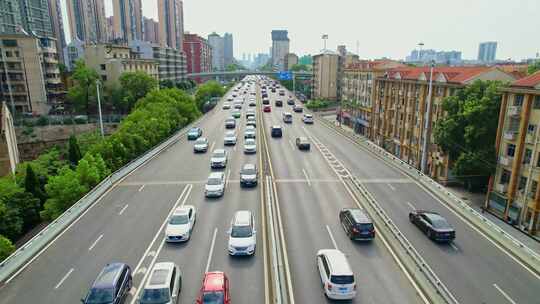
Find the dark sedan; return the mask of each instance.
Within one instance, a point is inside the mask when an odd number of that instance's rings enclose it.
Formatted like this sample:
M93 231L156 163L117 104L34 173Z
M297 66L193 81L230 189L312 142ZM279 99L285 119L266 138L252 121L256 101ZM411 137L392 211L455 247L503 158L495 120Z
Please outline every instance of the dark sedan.
M417 210L409 213L409 220L418 227L431 239L435 241L444 242L452 242L455 238L455 231L446 220L446 219L437 213L428 211Z
M299 150L310 150L310 144L309 140L305 137L300 137L296 138L296 144Z

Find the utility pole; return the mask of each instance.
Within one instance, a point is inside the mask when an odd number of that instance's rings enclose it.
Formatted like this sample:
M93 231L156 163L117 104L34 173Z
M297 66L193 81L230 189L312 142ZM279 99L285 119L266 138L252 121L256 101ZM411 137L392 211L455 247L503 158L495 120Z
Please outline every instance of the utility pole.
M434 61L431 62L430 73L429 86L427 100L427 105L425 113L425 121L424 130L423 134L424 138L422 154L421 165L421 170L424 174L428 174L427 169L428 150L431 124L431 119L432 97L433 70L435 63Z
M96 84L97 96L98 106L99 122L100 126L101 136L104 137L104 130L102 116L102 112L100 98L100 79L96 80Z

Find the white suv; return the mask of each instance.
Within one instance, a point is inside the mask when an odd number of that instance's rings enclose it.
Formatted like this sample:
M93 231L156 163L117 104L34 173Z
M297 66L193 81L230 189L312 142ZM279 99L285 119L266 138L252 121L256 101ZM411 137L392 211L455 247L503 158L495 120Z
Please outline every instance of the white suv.
M208 197L219 197L223 196L225 187L225 182L224 173L222 172L214 172L209 175L207 182L205 186L205 196Z
M190 240L192 230L193 230L196 219L196 210L194 206L190 205L186 205L177 208L172 215L169 220L166 229L166 242L182 242Z
M143 290L138 303L145 304L152 304L157 303L170 304L174 304L178 303L178 296L181 290L181 280L182 275L178 266L171 262L161 262L155 264L151 271L151 274Z
M235 213L231 223L231 227L227 234L229 234L228 249L230 255L254 255L256 248L256 232L254 218L252 212L247 210L242 210Z
M356 285L354 275L346 257L342 252L336 249L322 249L317 252L317 265L323 285L324 292L328 298L338 300L344 300L353 299L356 294Z

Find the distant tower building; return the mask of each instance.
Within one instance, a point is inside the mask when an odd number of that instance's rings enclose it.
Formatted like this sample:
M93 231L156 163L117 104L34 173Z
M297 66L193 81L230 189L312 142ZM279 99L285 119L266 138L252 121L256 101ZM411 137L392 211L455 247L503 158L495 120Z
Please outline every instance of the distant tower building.
M233 40L233 35L229 33L225 33L223 37L224 41L224 65L227 66L233 63L234 61Z
M71 40L75 40L77 39L89 43L103 42L107 41L107 27L104 4L103 0L66 0L67 4L67 9L71 35Z
M54 37L49 9L48 0L36 0L32 1L28 0L2 0L0 6L0 33L7 34L21 33L21 30L34 34L40 37Z
M272 36L272 65L279 69L285 69L284 63L285 61L285 57L289 52L289 45L290 41L288 37L288 31L284 30L273 30L271 34Z
M154 43L159 43L159 23L150 18L143 17L144 31L144 38L143 40Z
M118 38L124 41L141 40L143 39L143 29L141 0L113 0L113 17L114 31L117 36L114 38Z
M212 50L212 66L213 70L222 71L225 69L224 46L224 38L223 38L216 33L214 32L208 36L208 44L211 46Z
M62 15L61 6L61 0L48 0L49 10L49 15L51 19L51 23L53 32L53 35L56 39L56 47L60 63L65 64L65 60L63 55L63 51L66 46L66 42Z
M480 43L479 48L478 57L478 61L485 62L485 63L494 62L496 58L496 56L497 42L486 42Z
M183 2L180 0L158 0L159 24L159 37L161 45L179 49L183 48L184 31L183 14Z

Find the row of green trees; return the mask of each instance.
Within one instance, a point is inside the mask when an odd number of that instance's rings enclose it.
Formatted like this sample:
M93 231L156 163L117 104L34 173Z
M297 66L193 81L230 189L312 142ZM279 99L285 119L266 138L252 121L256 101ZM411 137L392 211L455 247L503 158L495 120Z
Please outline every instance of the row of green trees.
M222 97L226 93L227 89L220 84L219 82L215 81L208 81L198 86L198 87L195 93L195 100L198 108L202 113L205 108L205 103L209 102L213 98L218 97Z
M70 138L68 148L55 148L42 155L36 160L20 163L17 168L16 174L0 178L0 260L4 259L15 249L13 243L38 224L55 219L107 176L143 153L200 116L201 114L193 97L176 88L157 90L143 83L141 86L151 90L136 102L131 113L123 120L115 133L105 138L93 133ZM144 92L139 91L139 95L130 95L129 99L140 97Z

